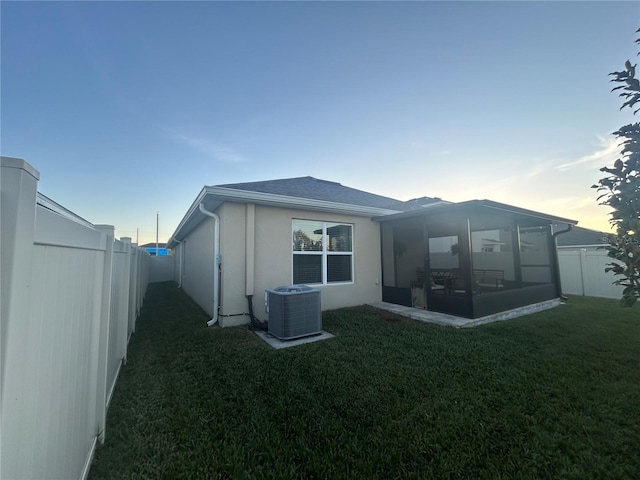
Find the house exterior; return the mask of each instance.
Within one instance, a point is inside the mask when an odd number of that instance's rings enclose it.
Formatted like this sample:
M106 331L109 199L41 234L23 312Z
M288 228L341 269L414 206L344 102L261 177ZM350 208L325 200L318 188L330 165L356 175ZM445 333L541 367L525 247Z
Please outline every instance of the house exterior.
M311 177L287 179L204 187L191 206L166 245L173 251L175 280L212 318L210 325L218 321L222 327L250 322L250 302L258 318L264 319L264 291L281 285L302 284L312 285L321 291L322 310L327 310L377 302L382 300L467 316L473 316L473 309L450 308L452 304L473 304L471 252L458 254L464 268L447 265L449 280L438 278L445 265L430 265L428 251L446 261L450 260L444 253L451 249L451 233L464 238L463 218L476 215L493 222L481 248L505 255L507 247L514 256L513 234L506 240L502 230L517 229L519 224L545 229L545 251L548 258L555 258L555 245L551 231L553 223L575 224L576 222L494 203L455 204L435 198L425 197L404 202ZM522 294L520 303L533 303L559 297L559 279L556 261L544 273L549 284L530 300ZM502 284L514 289L518 279L522 284L522 274L503 273ZM454 280L466 275L466 289L454 288ZM471 241L459 240L456 248L471 249ZM424 298L415 299L419 284ZM440 285L429 288L434 278Z

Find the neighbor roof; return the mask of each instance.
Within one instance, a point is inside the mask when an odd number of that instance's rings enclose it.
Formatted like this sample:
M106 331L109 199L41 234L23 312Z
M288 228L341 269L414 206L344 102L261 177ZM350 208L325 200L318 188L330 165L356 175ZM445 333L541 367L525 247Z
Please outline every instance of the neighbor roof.
M159 248L166 248L166 243L163 243L161 242L157 244L153 242L149 243L148 243L141 245L138 246L141 248L156 248L156 244L158 247Z
M597 245L606 243L606 237L613 234L575 226L572 230L557 237L557 242L558 246L576 246Z

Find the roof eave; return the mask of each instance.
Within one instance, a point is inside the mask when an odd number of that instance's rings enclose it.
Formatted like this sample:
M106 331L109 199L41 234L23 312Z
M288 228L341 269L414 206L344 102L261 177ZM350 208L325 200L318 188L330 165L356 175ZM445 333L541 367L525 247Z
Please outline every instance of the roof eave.
M578 221L576 220L560 217L526 209L505 204L489 200L476 201L481 206L501 211L504 211L521 215L533 217L555 222L565 223L573 225L577 225Z
M245 203L251 203L284 208L301 208L306 210L323 211L341 213L346 213L361 216L371 216L391 214L400 212L397 210L367 206L342 203L329 201L275 194L242 190L222 187L205 187L207 195L225 201Z
M440 203L426 206L422 208L390 215L374 217L373 220L381 222L407 218L417 217L422 215L450 211L461 211L470 208L485 208L528 217L536 218L550 222L556 222L576 225L578 221L525 209L518 207L489 200L473 200L457 203Z
M167 242L167 248L172 248L178 244L181 240L177 240L180 235L185 233L186 228L192 221L199 212L198 206L206 196L206 186L200 192L175 230ZM198 220L194 227L188 229L187 233L197 226L202 220ZM180 238L184 238L183 234Z
M368 217L382 216L399 213L399 210L395 210L375 207L350 204L267 193L213 186L205 186L190 208L185 216L167 243L167 248L172 248L205 218L203 214L199 212L198 205L203 201L208 210L216 210L223 202L250 203L281 208L293 208L312 211Z

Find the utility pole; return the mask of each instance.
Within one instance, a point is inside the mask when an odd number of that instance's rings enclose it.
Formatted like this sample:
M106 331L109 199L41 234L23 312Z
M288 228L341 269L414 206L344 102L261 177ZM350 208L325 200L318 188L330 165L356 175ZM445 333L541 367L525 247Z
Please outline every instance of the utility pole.
M159 254L158 247L158 240L159 222L159 212L157 212L156 232L156 256L160 255Z

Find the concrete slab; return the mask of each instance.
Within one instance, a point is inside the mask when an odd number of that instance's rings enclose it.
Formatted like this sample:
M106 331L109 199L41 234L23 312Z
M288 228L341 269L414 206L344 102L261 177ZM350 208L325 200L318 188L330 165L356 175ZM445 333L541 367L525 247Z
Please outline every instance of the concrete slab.
M312 336L299 338L290 340L281 340L277 338L265 331L255 331L256 335L274 348L277 349L287 348L328 339L335 336L323 330L318 334Z
M386 302L377 302L369 304L370 306L416 320L423 322L428 323L457 328L467 328L490 323L512 319L546 310L560 305L560 298L538 303L478 318L472 319L445 314Z

